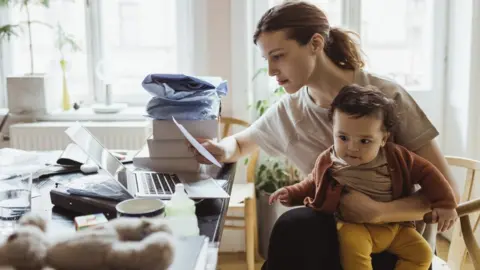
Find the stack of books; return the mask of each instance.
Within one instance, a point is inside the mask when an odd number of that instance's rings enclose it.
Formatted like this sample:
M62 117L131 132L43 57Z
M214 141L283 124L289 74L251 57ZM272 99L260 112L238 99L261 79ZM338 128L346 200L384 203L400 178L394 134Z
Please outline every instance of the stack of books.
M173 121L174 120L152 120L152 136L148 138L146 143L142 149L133 159L134 165L139 168L143 168L159 172L200 172L202 168L195 158L193 153L189 151L187 141L185 137ZM217 118L210 120L177 120L178 123L184 127L192 136L196 138L215 139L219 138L219 122Z

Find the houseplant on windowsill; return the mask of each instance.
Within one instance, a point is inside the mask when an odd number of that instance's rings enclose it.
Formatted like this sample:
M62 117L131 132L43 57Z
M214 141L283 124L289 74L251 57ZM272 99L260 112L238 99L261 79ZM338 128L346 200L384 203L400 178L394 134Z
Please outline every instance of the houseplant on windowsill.
M26 20L16 23L8 24L0 26L0 42L10 41L14 37L18 37L22 32L28 34L30 69L28 73L12 76L7 76L7 92L9 109L11 113L19 114L45 113L52 102L51 98L47 100L45 93L47 90L45 74L35 73L35 66L33 50L32 31L32 25L36 24L45 26L51 28L51 26L43 22L31 19L31 6L34 5L45 8L49 7L49 0L0 0L0 7L9 8L7 7L18 8L26 14Z
M280 188L298 183L303 177L295 166L289 162L287 158L283 157L268 157L261 155L257 163L255 177L255 186L258 199L257 203L258 223L259 245L259 251L263 258L267 259L268 244L271 231L275 222L284 212L292 208L284 206L277 201L273 205L269 205L268 200L270 194ZM254 108L258 117L262 116L267 109L281 98L286 93L284 88L280 86L275 86L269 99L257 100ZM258 76L266 74L267 69L263 68L257 71L253 79L255 80Z

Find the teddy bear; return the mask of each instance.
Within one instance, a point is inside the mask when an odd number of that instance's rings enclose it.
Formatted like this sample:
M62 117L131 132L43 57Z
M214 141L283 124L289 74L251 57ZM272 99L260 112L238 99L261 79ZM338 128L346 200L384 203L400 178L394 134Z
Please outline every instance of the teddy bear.
M68 269L77 270L95 269L100 270L124 270L143 269L162 270L166 269L172 264L174 255L174 240L170 229L166 221L160 218L133 218L121 217L99 225L72 233L47 237L47 221L37 214L29 213L20 219L18 228L12 233L0 247L0 266L11 266L18 270L34 270L47 269L64 270Z

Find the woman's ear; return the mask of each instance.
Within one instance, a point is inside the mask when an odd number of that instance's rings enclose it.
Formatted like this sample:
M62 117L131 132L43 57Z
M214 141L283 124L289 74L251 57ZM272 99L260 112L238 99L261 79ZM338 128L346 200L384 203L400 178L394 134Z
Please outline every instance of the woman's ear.
M311 43L312 53L317 53L315 52L323 51L324 45L324 41L325 41L322 35L318 33L315 33L312 37L310 43Z

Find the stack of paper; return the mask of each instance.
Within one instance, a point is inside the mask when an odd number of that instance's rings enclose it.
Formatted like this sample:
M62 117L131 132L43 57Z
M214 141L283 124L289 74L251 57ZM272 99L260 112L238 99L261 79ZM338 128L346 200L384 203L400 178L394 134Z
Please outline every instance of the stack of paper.
M189 141L197 150L203 148L197 142L195 138L204 138L214 140L218 138L219 130L218 120L175 120L172 116L172 120L152 120L152 129L153 135L149 138L141 151L133 158L133 162L136 167L148 169L159 172L198 172L202 171L202 165L198 163L193 154L188 148ZM205 149L201 149L203 155L210 155ZM216 165L220 166L219 162L215 161Z

